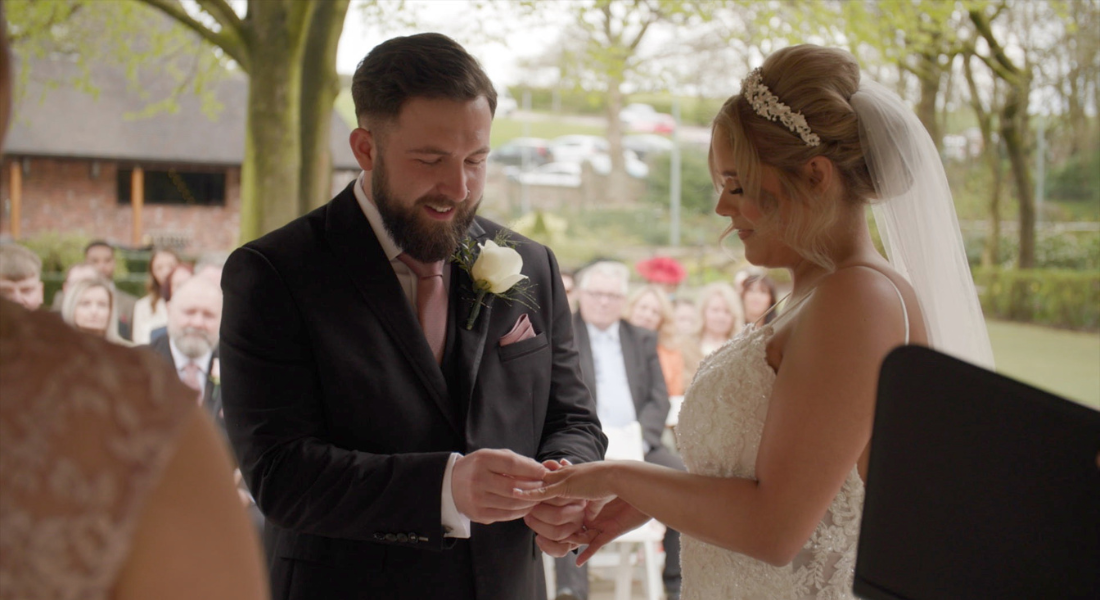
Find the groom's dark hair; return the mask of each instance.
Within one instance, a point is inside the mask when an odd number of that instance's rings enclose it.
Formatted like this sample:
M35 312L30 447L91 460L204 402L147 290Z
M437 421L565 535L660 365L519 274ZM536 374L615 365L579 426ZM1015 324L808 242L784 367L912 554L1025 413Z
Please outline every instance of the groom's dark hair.
M468 101L484 96L488 101L491 114L495 114L497 95L491 82L476 59L450 37L436 33L424 33L387 40L375 47L358 66L352 80L352 93L357 117L361 125L364 118L377 123L396 119L406 101L414 97Z

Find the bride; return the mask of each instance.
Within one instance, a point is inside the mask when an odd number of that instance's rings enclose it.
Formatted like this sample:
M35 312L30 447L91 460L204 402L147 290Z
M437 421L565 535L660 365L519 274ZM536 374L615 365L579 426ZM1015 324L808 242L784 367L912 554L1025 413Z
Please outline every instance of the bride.
M789 270L794 284L783 314L770 323L752 325L705 360L689 388L676 434L688 474L639 462L605 462L563 467L548 476L544 489L514 494L537 501L556 497L590 499L585 531L569 541L590 544L577 560L583 563L600 547L653 517L682 533L683 598L850 598L879 366L890 349L906 343L926 345L990 367L992 356L962 245L949 188L934 144L912 112L891 91L861 78L855 58L841 50L805 45L778 50L742 82L741 93L729 98L714 121L709 165L719 194L716 212L731 221L725 233L739 236L751 264ZM864 211L872 201L889 262L876 251Z

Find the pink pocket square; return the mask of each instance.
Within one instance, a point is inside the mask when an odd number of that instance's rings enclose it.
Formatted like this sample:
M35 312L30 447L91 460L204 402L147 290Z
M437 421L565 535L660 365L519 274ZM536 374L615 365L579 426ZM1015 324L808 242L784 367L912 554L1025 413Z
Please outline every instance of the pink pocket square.
M511 330L504 336L500 338L499 343L501 347L510 345L515 343L521 341L535 337L535 333L527 314L523 314L517 321Z

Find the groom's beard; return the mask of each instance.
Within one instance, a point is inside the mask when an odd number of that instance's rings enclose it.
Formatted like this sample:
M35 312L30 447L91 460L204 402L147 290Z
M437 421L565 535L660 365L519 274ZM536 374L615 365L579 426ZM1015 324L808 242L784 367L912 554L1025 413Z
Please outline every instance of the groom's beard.
M385 165L380 157L371 175L371 196L382 218L385 229L402 250L417 260L424 262L435 262L448 259L452 256L460 241L466 237L467 231L476 213L480 200L456 202L437 195L421 196L409 207L394 197L389 188ZM425 203L437 206L453 206L454 216L450 221L434 221L423 214Z

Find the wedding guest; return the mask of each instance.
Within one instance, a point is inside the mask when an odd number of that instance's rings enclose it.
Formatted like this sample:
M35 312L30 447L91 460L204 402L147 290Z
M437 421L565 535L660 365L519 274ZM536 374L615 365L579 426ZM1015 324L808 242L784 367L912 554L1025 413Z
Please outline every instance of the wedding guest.
M675 329L678 336L683 339L690 339L695 336L699 329L699 322L698 309L695 303L692 299L681 294L672 300L673 306L673 317L675 325Z
M688 372L686 368L683 345L677 333L673 317L672 305L663 289L652 284L636 289L627 299L624 311L625 319L631 324L657 333L657 352L669 396L682 396L695 371Z
M686 278L686 269L674 258L663 256L656 256L648 259L639 261L635 264L635 268L646 282L659 286L671 297L675 297L679 285Z
M187 281L193 277L192 268L186 264L179 264L170 273L161 291L162 297L166 304L170 302L173 295L173 290L178 289ZM150 343L158 339L168 333L166 324L149 330Z
M746 326L750 324L762 325L772 322L777 316L777 311L772 309L779 300L775 282L765 274L753 274L744 280L741 295L742 304L745 315L744 319Z
M148 344L150 340L150 334L152 330L166 325L168 318L164 289L172 272L180 263L178 255L170 249L163 248L153 250L148 266L148 271L146 287L149 294L139 299L134 307L133 340L135 344Z
M705 357L722 346L736 335L744 327L744 316L740 300L731 285L720 282L705 286L697 297L699 327L696 337L701 355Z
M125 291L117 288L114 282L114 277L116 265L115 247L103 240L95 240L86 245L84 251L85 263L95 268L98 272L110 285L111 291L116 303L116 318L118 322L117 330L123 339L132 340L133 313L137 298Z
M562 270L561 275L562 281L566 296L567 297L571 312L576 312L577 306L577 294L574 274L570 271L566 271Z
M21 305L29 310L36 310L43 304L44 294L44 286L41 276L42 263L40 257L32 251L25 247L14 243L2 243L0 247L0 296L4 297Z
M218 343L222 309L222 293L219 287L204 277L191 277L172 293L171 301L167 303L167 335L161 336L151 342L150 347L174 365L181 381L199 393L199 402L216 422L222 424L223 418L220 397L215 395L216 382L213 376L213 370L218 361Z
M645 461L683 470L683 463L661 442L670 406L659 357L658 336L649 328L636 326L623 318L630 273L626 264L602 260L581 271L579 278L579 312L573 316L573 327L583 380L593 394L602 428L622 428L636 422L641 426ZM555 560L558 600L587 600L589 590L587 569L576 565L573 554ZM681 580L679 564L680 535L670 527L666 532L663 542L666 558L662 575L667 599L679 599ZM654 287L662 297L665 291Z
M61 312L65 294L76 282L89 279L94 279L99 277L99 272L93 267L86 264L80 263L70 267L66 272L66 276L61 288L53 297L51 310L57 312Z
M725 102L712 127L710 169L719 194L716 213L729 219L726 234L736 233L745 246L747 260L761 267L789 269L793 287L790 302L778 319L737 337L726 349L707 358L684 401L676 433L688 473L639 462L600 462L566 467L547 475L547 490L514 493L520 499L574 498L592 501L585 531L571 539L591 543L578 559L583 562L607 542L653 517L683 532L684 599L799 598L804 600L851 599L879 369L885 356L900 344L924 344L987 367L993 358L939 152L918 118L892 91L861 76L857 60L846 51L801 44L776 51L742 82L741 92ZM878 253L865 216L870 201L879 202L876 217L892 263Z
M115 316L116 312L115 301L110 283L102 278L97 278L78 280L65 294L61 314L63 320L78 330L100 337L117 344L130 345L118 334L118 320Z
M64 600L73 598L259 600L267 597L258 543L238 505L230 481L228 456L210 422L190 400L191 394L156 357L76 332L51 313L31 311L0 297L0 489L0 600ZM3 7L0 3L0 139L6 130L10 99L10 69Z

